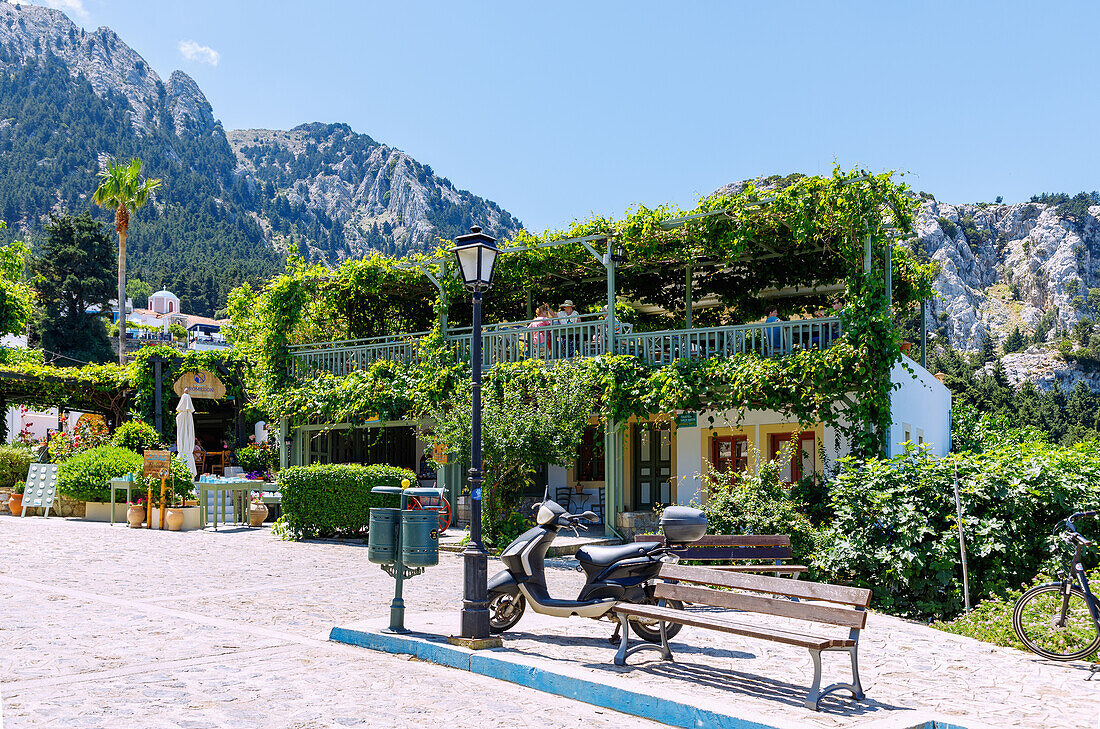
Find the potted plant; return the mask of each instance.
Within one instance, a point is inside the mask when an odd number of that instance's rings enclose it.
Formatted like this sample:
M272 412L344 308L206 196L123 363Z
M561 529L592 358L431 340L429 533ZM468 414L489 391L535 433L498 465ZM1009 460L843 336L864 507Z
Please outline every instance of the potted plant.
M260 527L269 514L268 509L262 500L262 492L251 492L250 517L250 525L254 527Z
M13 515L22 515L22 505L23 495L25 491L25 481L20 481L15 484L13 491L8 501L8 508Z
M128 523L131 528L140 528L146 517L146 513L145 502L143 498L139 497L132 501L128 502L127 519Z
M184 512L180 505L173 498L169 503L166 513L165 521L169 531L180 531L184 520Z

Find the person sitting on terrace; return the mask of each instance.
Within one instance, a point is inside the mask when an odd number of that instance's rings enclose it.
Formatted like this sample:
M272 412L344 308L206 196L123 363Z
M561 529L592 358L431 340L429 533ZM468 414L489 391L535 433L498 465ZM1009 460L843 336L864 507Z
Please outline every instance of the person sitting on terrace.
M766 328L766 335L772 351L778 353L782 352L782 329L778 326ZM781 321L778 316L778 310L776 306L769 306L766 312L767 317L764 323L768 324Z
M555 315L555 323L560 325L575 324L580 324L580 319L579 315L575 310L572 300L567 299L562 305L561 310ZM576 353L579 343L577 334L571 333L562 338L566 356L571 357Z
M537 306L535 317L527 327L534 328L547 327L553 323L550 312L550 307L546 302ZM547 336L545 332L536 332L532 336L533 349L537 350L540 354L544 351L547 340Z

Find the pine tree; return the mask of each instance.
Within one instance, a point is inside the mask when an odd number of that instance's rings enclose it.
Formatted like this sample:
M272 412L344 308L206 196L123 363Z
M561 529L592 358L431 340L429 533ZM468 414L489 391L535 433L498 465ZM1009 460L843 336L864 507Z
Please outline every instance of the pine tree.
M1005 354L1022 351L1025 347L1025 340L1023 335L1020 330L1018 324L1004 341L1003 350Z

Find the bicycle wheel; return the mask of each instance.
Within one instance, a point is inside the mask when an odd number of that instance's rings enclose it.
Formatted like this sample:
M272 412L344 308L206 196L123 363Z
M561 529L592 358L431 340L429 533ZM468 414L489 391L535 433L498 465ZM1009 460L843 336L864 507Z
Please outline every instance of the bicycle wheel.
M1083 659L1095 652L1100 645L1100 631L1091 617L1085 595L1077 586L1073 586L1068 597L1063 595L1062 584L1053 583L1037 586L1025 592L1017 602L1013 611L1013 627L1017 636L1029 650L1048 659L1066 661Z

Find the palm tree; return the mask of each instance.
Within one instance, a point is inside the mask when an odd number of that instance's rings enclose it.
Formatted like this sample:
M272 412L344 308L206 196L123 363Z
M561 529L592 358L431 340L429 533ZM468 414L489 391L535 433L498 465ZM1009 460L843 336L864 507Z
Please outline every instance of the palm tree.
M124 366L126 362L125 342L126 332L125 292L126 258L126 243L131 215L143 206L161 184L161 180L153 178L141 179L141 161L133 158L128 164L120 164L111 159L99 173L100 184L93 196L93 202L99 206L115 208L115 224L119 239L118 266L119 350L119 363Z

